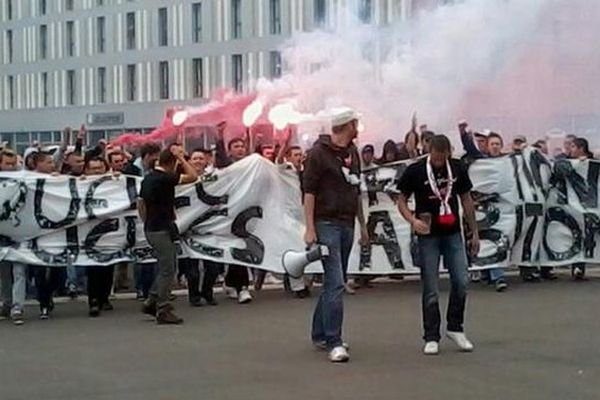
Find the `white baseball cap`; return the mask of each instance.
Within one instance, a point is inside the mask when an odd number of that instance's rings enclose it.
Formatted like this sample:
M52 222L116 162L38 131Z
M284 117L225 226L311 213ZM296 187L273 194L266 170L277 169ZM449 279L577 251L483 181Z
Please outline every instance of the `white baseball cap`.
M338 107L340 108L335 108L330 111L331 121L331 127L338 127L343 125L349 122L354 120L358 120L361 118L361 114L350 108L346 107Z

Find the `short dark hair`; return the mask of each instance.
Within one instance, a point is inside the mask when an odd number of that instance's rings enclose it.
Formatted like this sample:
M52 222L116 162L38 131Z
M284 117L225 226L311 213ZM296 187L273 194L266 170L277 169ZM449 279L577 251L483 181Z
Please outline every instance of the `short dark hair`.
M106 160L99 156L94 156L85 160L84 169L90 168L89 167L92 162L101 162L104 166L107 171L109 168L107 164Z
M15 152L8 148L3 148L0 152L0 161L1 163L4 157L11 158L16 157L17 155Z
M124 153L121 151L112 151L114 152L109 152L107 155L108 162L111 163L113 162L113 158L115 155L119 155L125 157Z
M246 143L242 138L238 137L236 138L234 138L229 141L227 146L228 150L231 150L232 146L236 143L240 142L246 145Z
M439 135L434 135L431 139L431 150L434 151L451 153L451 143L447 136L441 134Z
M140 147L140 156L142 159L149 155L155 154L161 152L161 149L159 145L155 143L146 143Z
M436 136L434 132L432 131L426 130L428 131L423 131L421 135L421 142L423 142L425 140L429 140L435 136Z
M166 167L170 167L176 164L177 159L173 154L170 149L169 147L168 149L162 150L159 155L158 161L160 166Z
M581 137L577 137L573 140L573 144L577 147L582 149L583 151L589 158L593 158L593 154L590 150L589 147L589 143L587 139Z
M44 160L48 157L52 157L52 154L46 151L38 151L32 155L33 159L33 163L34 167L37 167L38 163L39 163Z
M202 148L197 148L192 150L190 153L190 155L194 153L202 153L206 155L212 155L212 151L201 147Z
M577 139L577 136L573 134L568 134L567 136L566 134L566 139L568 139L572 140Z
M493 132L492 132L488 134L487 138L488 140L494 138L495 138L499 139L502 145L504 145L504 141L501 135L497 133Z

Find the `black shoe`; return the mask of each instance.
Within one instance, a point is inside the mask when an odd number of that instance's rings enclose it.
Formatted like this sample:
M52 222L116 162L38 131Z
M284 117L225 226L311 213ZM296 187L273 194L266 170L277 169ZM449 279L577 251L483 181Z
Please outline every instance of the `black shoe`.
M89 306L89 316L93 318L98 317L100 314L100 307L96 304Z
M176 325L184 323L183 319L175 315L171 310L172 309L167 309L165 310L161 310L157 316L157 323L160 324L171 324Z
M157 305L155 301L146 300L143 305L142 308L142 313L153 316L156 316L157 312Z
M558 279L558 276L552 272L550 271L546 272L542 272L540 275L541 279L547 280L549 281L553 281Z
M213 298L215 297L209 296L202 296L207 305L212 306L217 306L218 304L218 302Z
M306 298L310 296L310 292L309 289L305 288L304 289L294 292L295 297L301 299L302 299Z
M50 311L49 308L46 307L42 307L40 313L40 317L39 317L41 320L45 320L49 319L50 315Z
M539 273L537 272L529 272L531 273L527 273L522 276L523 281L526 282L532 283L535 282L539 282L541 278Z
M200 307L202 306L202 302L201 298L194 298L189 301L190 306L195 307Z
M108 301L104 303L101 308L103 312L104 311L113 311L114 309L114 307L110 301Z
M142 291L137 291L136 294L136 300L141 301L145 301L147 298Z

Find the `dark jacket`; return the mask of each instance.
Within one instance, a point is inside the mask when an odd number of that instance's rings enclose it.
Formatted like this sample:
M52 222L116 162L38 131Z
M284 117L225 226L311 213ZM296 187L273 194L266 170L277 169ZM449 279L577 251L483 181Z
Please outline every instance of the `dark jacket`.
M331 143L331 137L323 134L308 153L303 174L303 186L304 192L315 196L315 208L314 215L315 221L328 221L353 225L358 211L358 201L360 190L360 159L356 148L353 144L344 149L338 148Z
M227 151L225 147L225 143L223 139L219 139L216 144L215 167L221 169L229 166L234 163L227 154Z
M134 164L135 160L136 159L133 159L125 166L122 172L125 175L130 175L142 177L143 175L142 171L139 167Z

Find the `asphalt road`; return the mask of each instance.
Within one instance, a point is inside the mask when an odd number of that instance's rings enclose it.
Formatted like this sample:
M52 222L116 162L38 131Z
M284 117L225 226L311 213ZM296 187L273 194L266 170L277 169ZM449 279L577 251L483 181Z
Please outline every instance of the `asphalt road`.
M310 316L315 299L297 300L278 290L262 291L253 304L242 306L221 297L218 307L189 308L183 296L176 301L176 308L186 320L182 327L158 326L139 313L139 303L133 300L115 300L116 310L95 319L87 318L85 302L59 303L52 320L36 321L37 308L29 307L27 324L18 328L7 321L0 321L0 400L33 399L47 400L116 399L146 400L213 399L284 400L303 399L411 399L418 400L487 399L600 400L600 278L577 284L563 275L559 281L536 284L522 284L514 280L508 293L498 294L484 285L471 285L467 331L477 347L473 354L461 354L447 341L442 341L442 353L436 357L421 355L419 282L412 281L378 285L346 298L345 338L351 345L351 362L343 365L329 364L325 354L312 349L309 339ZM444 286L444 304L448 290Z

